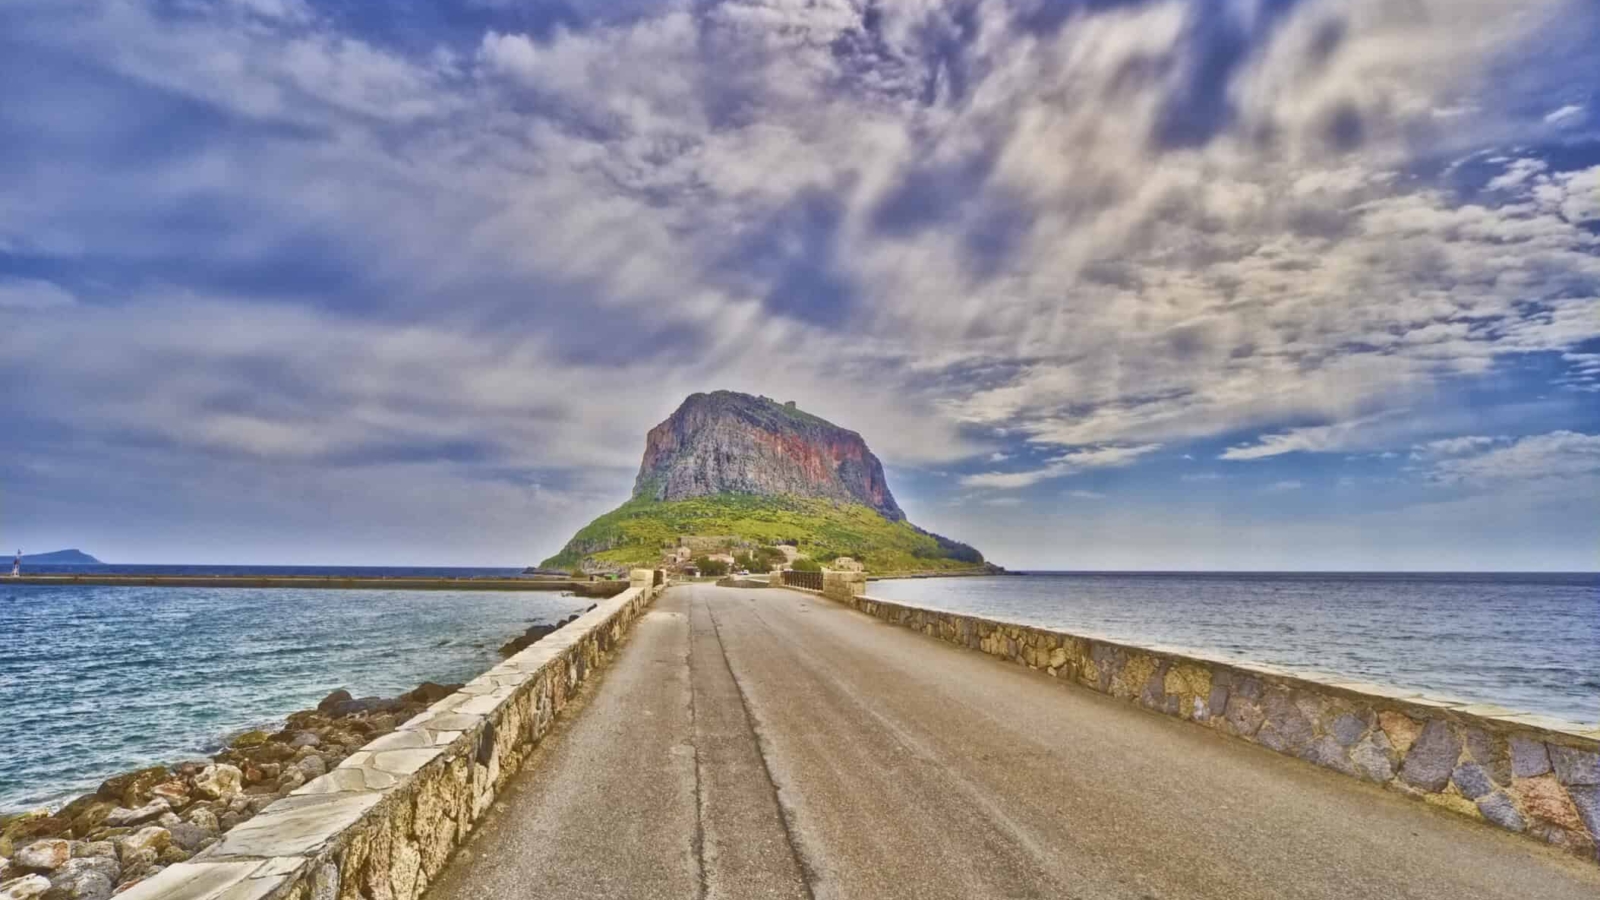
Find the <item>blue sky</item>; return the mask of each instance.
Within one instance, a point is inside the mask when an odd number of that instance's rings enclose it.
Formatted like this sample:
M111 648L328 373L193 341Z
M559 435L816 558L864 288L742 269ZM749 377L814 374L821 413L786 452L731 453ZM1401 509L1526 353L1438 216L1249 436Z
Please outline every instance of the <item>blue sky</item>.
M0 345L0 544L38 551L76 545L111 561L489 564L533 563L627 493L648 430L691 391L730 388L786 399L864 433L914 521L972 543L1016 568L1600 569L1600 13L1589 0L1113 0L626 2L511 0L9 0L0 14Z

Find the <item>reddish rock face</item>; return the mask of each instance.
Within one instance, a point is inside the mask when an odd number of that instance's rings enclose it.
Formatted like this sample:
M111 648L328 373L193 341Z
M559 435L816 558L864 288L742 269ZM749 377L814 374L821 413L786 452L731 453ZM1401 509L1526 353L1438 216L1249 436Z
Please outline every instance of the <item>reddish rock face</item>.
M881 464L858 434L767 398L723 391L691 395L671 417L651 430L634 491L635 498L673 501L728 492L825 498L865 504L894 522L905 518L888 488Z

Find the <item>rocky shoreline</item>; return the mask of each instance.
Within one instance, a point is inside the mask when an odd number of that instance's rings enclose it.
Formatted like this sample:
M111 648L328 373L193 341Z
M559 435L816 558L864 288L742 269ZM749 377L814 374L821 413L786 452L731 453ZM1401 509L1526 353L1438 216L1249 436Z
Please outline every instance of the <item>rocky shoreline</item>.
M44 809L0 817L0 900L106 900L170 866L188 860L277 800L338 765L356 751L463 687L426 682L396 698L354 697L346 690L333 691L313 709L292 713L278 731L252 730L233 737L226 748L209 758L151 767L110 777L97 790L74 799L53 814ZM534 625L499 649L508 657L577 618L576 614L551 625Z

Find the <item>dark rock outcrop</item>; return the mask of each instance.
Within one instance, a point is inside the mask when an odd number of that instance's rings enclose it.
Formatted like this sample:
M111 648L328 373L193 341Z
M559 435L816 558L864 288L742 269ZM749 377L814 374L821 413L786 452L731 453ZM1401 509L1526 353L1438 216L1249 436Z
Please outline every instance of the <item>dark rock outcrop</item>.
M691 394L669 418L650 431L633 498L671 501L729 493L814 497L858 503L873 508L892 522L906 518L888 488L881 463L858 434L771 399L727 391Z

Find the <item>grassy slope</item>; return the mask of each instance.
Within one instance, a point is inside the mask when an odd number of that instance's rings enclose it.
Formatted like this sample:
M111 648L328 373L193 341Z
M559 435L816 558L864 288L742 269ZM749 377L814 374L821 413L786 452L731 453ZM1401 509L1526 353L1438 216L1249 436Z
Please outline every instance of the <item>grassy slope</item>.
M542 568L576 569L586 557L596 562L620 567L657 564L663 547L673 545L679 535L731 535L764 544L798 540L800 552L815 559L830 559L840 554L864 559L870 572L898 572L972 569L981 563L953 558L948 545L904 522L891 522L869 507L821 499L731 494L669 502L634 500L596 519L578 533L562 552L541 563Z

